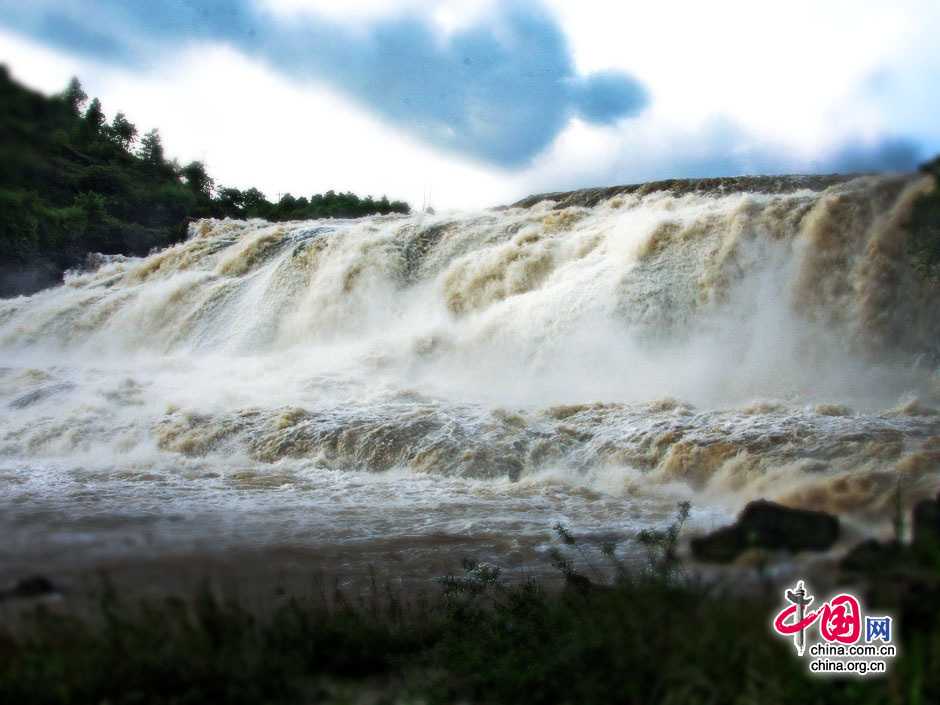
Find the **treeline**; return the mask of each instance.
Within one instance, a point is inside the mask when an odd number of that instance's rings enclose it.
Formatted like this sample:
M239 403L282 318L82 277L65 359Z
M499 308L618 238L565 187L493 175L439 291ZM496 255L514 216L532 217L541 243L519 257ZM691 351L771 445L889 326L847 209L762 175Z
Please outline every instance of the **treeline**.
M350 192L338 193L331 190L323 194L317 194L308 199L304 197L295 197L288 193L284 195L275 203L269 202L258 189L252 188L244 191L234 188L220 188L212 201L221 215L237 218L261 218L271 221L297 220L316 218L352 218L375 214L410 213L410 208L407 203L400 201L389 201L387 197L376 199L370 196L362 198Z
M63 93L49 98L14 82L5 66L0 67L0 182L0 296L29 293L59 281L64 270L81 264L89 252L140 255L186 238L188 221L204 217L263 218L274 221L330 217L358 217L372 214L409 213L408 203L330 191L307 198L286 195L271 203L260 190L217 186L200 161L182 165L166 156L158 130L139 135L137 127L121 112L108 122L98 99L89 100L78 79L73 79Z

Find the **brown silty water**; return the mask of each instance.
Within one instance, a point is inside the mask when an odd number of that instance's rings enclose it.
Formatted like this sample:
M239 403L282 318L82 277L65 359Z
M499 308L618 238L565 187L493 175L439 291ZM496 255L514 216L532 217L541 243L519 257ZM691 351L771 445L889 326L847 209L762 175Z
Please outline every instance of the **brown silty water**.
M525 567L540 561L556 521L593 536L625 536L669 521L677 500L692 501L692 530L715 526L757 496L840 513L859 535L887 528L899 482L908 501L937 493L940 481L940 379L936 371L940 297L911 270L904 256L904 222L915 198L932 184L913 175L710 180L554 194L506 208L477 212L280 223L205 220L193 225L187 241L144 258L101 257L95 270L74 273L58 288L0 303L0 532L0 561L15 574L36 564L75 571L107 562L236 551L264 555L309 549L352 571L367 563L441 566L467 552Z

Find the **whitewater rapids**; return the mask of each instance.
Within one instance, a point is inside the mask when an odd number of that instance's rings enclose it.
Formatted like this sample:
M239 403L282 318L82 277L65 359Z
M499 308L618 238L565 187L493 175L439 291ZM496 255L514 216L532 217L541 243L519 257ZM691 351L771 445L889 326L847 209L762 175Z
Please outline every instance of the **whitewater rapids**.
M937 374L940 298L910 268L904 255L904 219L929 182L911 175L854 178L715 180L553 195L483 212L280 223L204 220L191 225L188 240L144 258L101 257L54 289L0 303L0 561L91 562L105 556L240 546L422 545L428 552L482 537L502 547L543 546L559 520L583 533L624 534L668 521L677 500L693 501L693 526L712 527L755 497L838 512L867 531L885 526L900 482L906 502L937 493L940 479L940 378Z

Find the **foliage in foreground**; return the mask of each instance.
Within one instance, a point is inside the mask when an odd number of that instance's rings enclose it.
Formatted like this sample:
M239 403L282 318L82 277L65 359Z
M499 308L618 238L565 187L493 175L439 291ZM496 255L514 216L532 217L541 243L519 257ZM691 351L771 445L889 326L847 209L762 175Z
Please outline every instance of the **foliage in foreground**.
M333 598L287 599L262 619L206 590L189 603L174 599L133 608L121 604L106 590L98 619L85 621L41 611L26 625L0 638L0 703L280 703L309 702L666 703L926 703L940 700L940 630L921 621L900 623L901 655L887 678L836 680L810 676L787 642L771 637L768 619L779 606L779 595L731 597L686 577L674 551L679 528L640 536L651 557L646 571L629 572L618 562L612 546L602 549L616 578L610 584L598 584L575 570L576 563L593 570L579 541L559 525L560 548L551 557L565 578L565 590L546 592L537 583L507 584L494 566L466 561L463 575L442 579L443 591L434 600L405 602L402 594L373 585L370 596L353 603L338 594Z

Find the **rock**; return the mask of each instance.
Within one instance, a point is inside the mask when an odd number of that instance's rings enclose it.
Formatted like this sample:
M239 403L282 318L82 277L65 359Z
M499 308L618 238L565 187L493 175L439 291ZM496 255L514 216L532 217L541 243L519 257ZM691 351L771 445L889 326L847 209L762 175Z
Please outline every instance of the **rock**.
M748 504L740 514L735 524L719 529L705 536L693 539L691 545L693 556L698 560L723 563L730 562L746 550L754 548L795 552L806 550L825 550L831 547L839 537L839 522L836 517L824 512L789 508L766 500L758 500Z
M8 589L0 592L0 601L7 599L28 599L47 595L59 592L58 588L46 577L39 575L35 575L20 580L15 583Z
M849 180L853 175L835 175L748 176L687 179L675 179L602 188L588 188L574 191L545 193L532 195L514 203L509 207L520 208L529 208L546 200L556 201L555 210L570 207L592 207L615 196L635 193L641 195L665 190L676 197L694 193L733 193L742 192L769 193L783 193L804 189L821 191L830 186Z
M570 572L565 575L565 590L582 594L586 594L597 587L590 579L583 575L574 572Z
M75 386L69 383L59 383L45 386L22 395L18 397L9 403L9 407L15 409L23 409L42 401L58 393L70 390Z
M698 560L708 562L727 563L732 561L740 554L749 548L744 535L735 524L715 531L705 536L692 539L691 544L692 555Z
M769 551L763 548L749 547L735 557L734 561L734 565L738 567L762 571L769 565L777 560L778 556L778 552Z
M882 543L874 539L868 539L858 544L847 553L840 563L840 568L845 571L870 575L877 575L902 568L907 561L908 556L904 546L895 541Z
M19 580L14 586L11 592L17 597L24 598L30 598L53 593L58 591L54 584L47 578L40 575L35 575Z
M912 515L912 544L916 547L940 547L940 497L936 500L923 500L915 505Z

